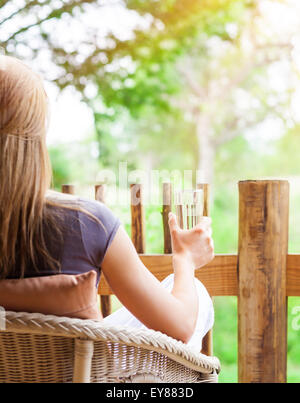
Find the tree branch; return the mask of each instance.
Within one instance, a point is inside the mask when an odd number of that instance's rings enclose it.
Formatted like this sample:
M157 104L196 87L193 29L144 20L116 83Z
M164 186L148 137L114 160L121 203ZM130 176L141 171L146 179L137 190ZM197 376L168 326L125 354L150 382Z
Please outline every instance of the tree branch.
M34 23L21 28L15 32L8 38L6 40L1 46L5 46L9 43L8 42L14 39L15 39L15 37L24 32L35 26L39 26L44 22L55 18L59 18L62 14L66 12L69 13L77 6L81 6L84 4L92 3L96 1L94 0L75 0L70 3L66 4L62 7L59 9L53 10L45 17L39 20Z
M178 65L177 67L178 71L182 74L186 82L196 97L201 98L205 98L206 94L205 90L199 85L198 85L192 69Z
M0 0L0 8L4 6L10 1L12 0Z
M227 131L226 130L222 136L216 139L213 139L211 140L215 150L216 149L217 149L223 145L233 140L240 135L240 131L243 129L234 129L236 130ZM252 124L253 127L260 122L256 122Z
M229 82L222 90L222 94L218 96L218 101L224 101L231 93L232 89L240 86L247 78L253 70L266 66L270 65L278 61L282 58L282 53L272 57L266 53L263 53L263 57L257 62L253 51L253 57L249 60L245 64L244 68L241 68L238 74L231 80ZM272 44L259 45L256 47L256 51L258 50L265 51L273 49L285 49L290 50L294 49L292 45L288 43L270 43Z
M250 120L246 120L241 116L235 116L226 126L222 136L220 136L216 139L212 139L212 142L215 148L216 149L229 142L239 136L242 130L249 129L253 128L265 120L268 114L273 115L282 119L283 119L282 115L273 107L271 107L265 103L263 104L266 108L262 114L254 119ZM243 122L243 125L238 126L240 122Z
M18 14L24 12L22 11L26 11L30 12L30 10L32 7L37 5L44 6L47 4L51 3L51 0L48 0L48 1L41 4L39 0L31 0L24 6L23 7L18 9L11 14L7 17L1 21L0 20L0 25L2 25L14 17Z

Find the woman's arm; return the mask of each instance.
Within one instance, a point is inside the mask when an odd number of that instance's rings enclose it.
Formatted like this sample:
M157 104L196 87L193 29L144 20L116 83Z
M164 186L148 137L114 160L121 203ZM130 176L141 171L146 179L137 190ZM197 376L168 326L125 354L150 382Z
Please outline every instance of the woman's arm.
M198 309L198 301L194 281L194 270L210 261L213 257L213 252L210 227L210 221L205 219L192 230L186 231L179 229L174 216L171 214L169 223L172 237L173 251L174 283L173 292L169 293L142 263L131 241L123 227L120 227L106 253L101 267L111 288L123 305L147 327L160 331L176 339L187 342L192 335L195 327Z

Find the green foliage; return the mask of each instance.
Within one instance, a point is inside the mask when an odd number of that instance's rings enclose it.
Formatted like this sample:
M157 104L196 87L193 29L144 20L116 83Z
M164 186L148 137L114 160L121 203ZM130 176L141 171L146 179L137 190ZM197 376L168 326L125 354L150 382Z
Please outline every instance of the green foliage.
M87 138L87 139L79 142L67 143L48 147L53 173L53 188L60 191L62 184L83 184L88 185L96 183L97 174L99 169L99 162L95 154L96 142L93 142L93 138Z
M231 365L236 363L237 359L237 297L218 297L214 299L215 316L214 335L214 354L218 355L221 359L227 365Z
M146 246L150 253L163 253L163 235L162 216L161 212L162 208L158 206L147 206L146 211L146 222L150 224L149 228L146 233Z
M277 141L275 145L276 151L273 155L270 165L270 171L274 172L277 170L276 174L280 172L281 175L299 175L300 173L299 159L298 154L295 150L298 150L300 145L300 126L298 125L287 131L286 135L282 137Z
M214 189L215 198L213 208L211 214L213 220L212 225L214 237L215 251L217 253L237 253L238 222L238 196L237 185L233 183L229 185L224 185Z
M296 316L293 312L293 308L300 306L300 297L290 297L288 300L288 355L289 363L292 365L299 365L300 359L300 329L296 329L292 327L293 321ZM299 381L299 375L298 377L298 383Z
M30 1L21 6L15 5L13 12L8 12L7 2L2 2L0 22L4 29L9 24L10 32L1 44L7 54L32 59L39 56L40 49L47 50L57 70L56 74L42 73L62 89L70 85L76 87L94 111L97 136L99 141L101 166L114 166L114 162L126 156L134 166L139 164L133 153L135 144L138 151L143 153L146 144L153 148L153 155L163 135L164 141L171 137L170 156L176 151L176 146L183 151L182 166L195 168L198 158L195 148L195 138L190 124L182 118L170 103L171 97L182 90L182 80L174 65L178 58L194 50L200 35L205 39L216 35L224 40L232 41L226 29L228 22L242 23L245 10L252 6L252 2L239 0L212 0L199 2L192 0L157 1L127 0L123 6L149 21L147 28L136 28L129 39L125 39L112 30L106 33L102 41L95 41L98 32L85 26L84 53L76 42L59 40L54 35L55 30L49 30L49 24L64 22L70 25L92 10L97 11L105 6L105 2L94 0L67 0L61 3L50 0L45 1ZM137 120L130 123L131 133L136 135L136 139L129 139L133 146L128 154L124 153L123 140L120 136L111 134L114 128L124 118L128 127L130 117ZM166 155L159 158L156 167L172 165L172 159ZM25 21L22 27L12 30L14 19L21 15ZM140 136L141 123L148 127L148 132ZM91 86L98 91L97 96L91 96L88 90ZM32 23L26 24L26 17L36 15ZM156 128L160 125L160 131L154 128L153 121ZM40 46L32 46L35 41Z
M48 149L50 156L52 166L53 174L53 188L60 190L62 185L62 184L66 184L71 182L70 161L67 160L65 150L60 146L58 147L49 147Z
M130 74L121 67L112 73L105 73L96 77L99 93L96 98L88 101L95 110L98 99L109 109L111 124L119 120L120 108L126 108L134 119L138 119L136 125L137 137L141 137L140 128L144 121L148 127L148 131L139 142L139 145L145 141L151 144L151 149L154 155L156 144L160 144L162 137L160 132L163 131L163 136L165 140L169 133L174 134L173 129L180 127L182 135L172 136L172 140L176 138L176 144L181 140L179 149L184 150L189 148L188 152L196 158L191 164L195 168L197 161L197 155L195 151L195 134L190 135L191 128L189 123L184 120L182 115L178 116L178 112L170 102L170 98L182 90L183 84L180 75L173 65L178 58L194 50L200 34L206 38L210 36L217 35L225 40L230 40L225 25L242 17L242 12L248 5L239 1L214 1L198 3L194 1L150 2L127 2L128 7L153 16L155 22L147 32L137 32L134 40L128 42L124 55L129 58L134 67ZM105 117L96 113L97 127L101 127ZM123 49L113 59L121 62ZM99 139L103 138L103 131L98 129ZM160 124L161 130L152 130ZM173 141L168 143L172 148ZM187 166L191 167L190 159ZM138 151L143 151L143 145ZM191 138L186 142L187 136ZM164 164L154 166L164 166Z

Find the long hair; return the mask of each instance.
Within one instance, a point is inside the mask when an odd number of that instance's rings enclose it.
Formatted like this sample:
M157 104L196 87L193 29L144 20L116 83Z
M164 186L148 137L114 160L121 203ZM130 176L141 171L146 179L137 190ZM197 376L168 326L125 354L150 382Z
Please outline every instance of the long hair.
M62 236L58 223L57 209L52 208L58 206L79 209L74 204L47 198L46 193L51 186L52 172L49 156L46 146L46 133L48 117L48 105L47 96L44 89L42 79L23 63L15 58L0 55L0 278L5 278L11 275L24 276L29 265L38 271L38 257L42 257L52 269L59 269L60 264L51 254L47 248L45 240L45 223L55 235L56 242L61 242Z

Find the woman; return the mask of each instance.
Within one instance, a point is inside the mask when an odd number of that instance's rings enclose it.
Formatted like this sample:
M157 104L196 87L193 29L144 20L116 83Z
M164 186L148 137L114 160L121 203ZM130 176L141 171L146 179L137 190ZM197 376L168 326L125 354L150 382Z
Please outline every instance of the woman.
M5 56L0 56L0 257L0 278L17 278L59 274L75 274L95 270L99 275L103 271L113 291L125 307L104 319L109 323L118 323L129 326L146 326L201 349L201 339L213 325L213 309L211 300L205 288L194 276L194 271L208 263L213 257L213 242L211 236L211 220L205 217L194 229L184 231L179 228L174 215L170 214L169 223L172 237L174 274L161 283L150 273L140 260L130 239L118 220L109 209L101 203L80 198L65 197L58 193L49 191L51 183L51 168L46 145L47 111L47 99L41 79L19 60Z

